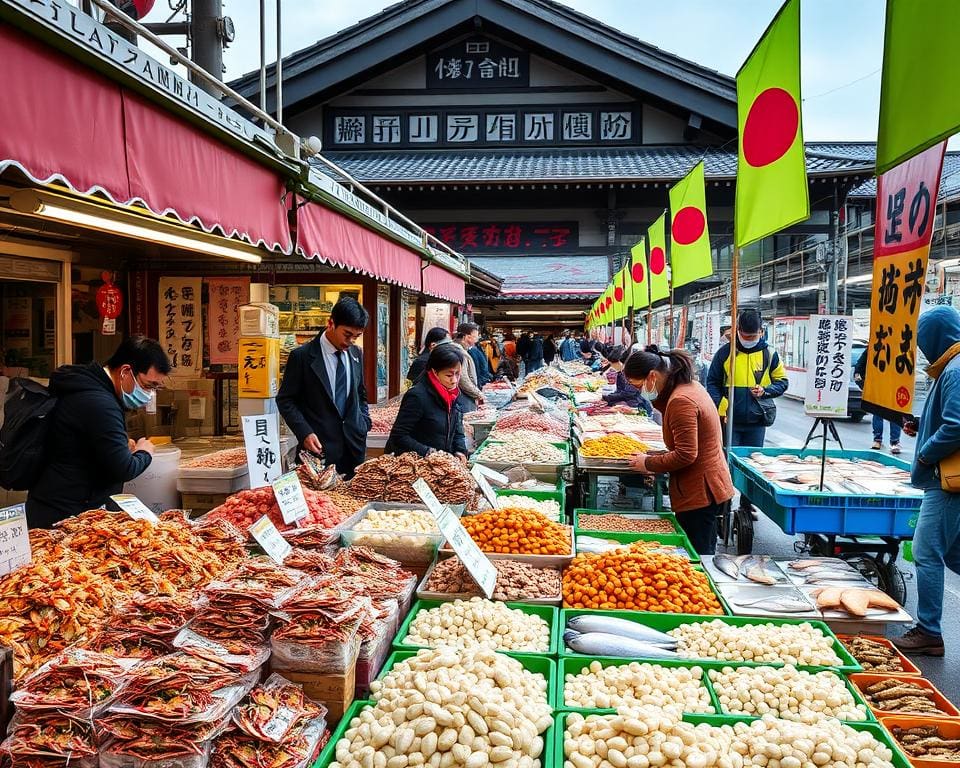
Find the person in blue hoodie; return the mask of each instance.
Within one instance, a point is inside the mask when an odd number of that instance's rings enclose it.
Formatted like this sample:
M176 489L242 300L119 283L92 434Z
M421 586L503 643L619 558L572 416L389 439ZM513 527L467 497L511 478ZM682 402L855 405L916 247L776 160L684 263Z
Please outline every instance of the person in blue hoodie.
M650 401L642 396L640 389L630 384L623 372L624 366L632 351L632 347L616 346L609 350L605 356L609 363L610 368L616 372L616 388L614 392L603 396L604 402L608 405L622 404L641 411L648 416L652 416L653 410Z
M960 313L952 307L940 306L923 313L919 318L917 330L918 346L930 363L925 371L934 381L919 421L905 421L904 429L909 435L916 430L916 447L911 479L914 486L923 489L924 493L913 541L913 552L916 566L918 599L917 624L894 643L903 652L943 657L945 651L941 629L944 587L944 566L960 575L960 494L942 491L938 463L960 451Z

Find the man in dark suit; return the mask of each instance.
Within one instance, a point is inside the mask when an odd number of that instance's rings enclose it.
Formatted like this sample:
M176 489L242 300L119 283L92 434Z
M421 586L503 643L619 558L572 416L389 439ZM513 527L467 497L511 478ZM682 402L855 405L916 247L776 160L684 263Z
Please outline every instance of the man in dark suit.
M324 457L328 465L334 464L340 472L351 478L357 466L365 460L366 438L371 426L363 374L363 352L353 345L360 338L369 320L368 312L352 297L343 297L334 306L326 329L313 340L291 352L276 400L281 415L297 437L302 448Z

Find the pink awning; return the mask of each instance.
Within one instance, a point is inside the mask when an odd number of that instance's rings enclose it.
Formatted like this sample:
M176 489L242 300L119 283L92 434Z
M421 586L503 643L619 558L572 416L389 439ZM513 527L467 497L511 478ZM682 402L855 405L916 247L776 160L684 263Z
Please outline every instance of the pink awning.
M441 298L452 303L461 305L465 303L465 284L464 279L432 263L423 271L423 293L427 295Z
M3 120L0 130L0 171L12 165L36 183L60 182L78 193L101 193L117 204L141 203L158 215L172 214L185 223L196 223L208 232L218 230L226 235L290 252L291 238L283 204L284 180L276 173L113 82L6 24L0 27L0 61L4 61Z
M313 202L305 202L297 207L297 252L309 259L316 258L324 262L362 274L419 291L421 287L420 267L421 261L420 255L383 236L368 229L338 212Z

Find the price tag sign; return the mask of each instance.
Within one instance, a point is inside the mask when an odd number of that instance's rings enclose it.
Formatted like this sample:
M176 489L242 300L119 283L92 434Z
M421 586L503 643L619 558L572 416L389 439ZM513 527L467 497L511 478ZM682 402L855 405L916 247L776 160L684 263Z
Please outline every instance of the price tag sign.
M30 562L32 558L24 503L0 509L0 576L5 575Z
M472 467L471 473L475 480L481 492L493 509L496 509L498 506L496 493L480 469L481 465L476 464Z
M283 475L272 483L276 498L279 505L284 523L290 525L308 515L309 510L299 477L295 470Z
M281 566L292 549L291 546L281 535L268 516L264 515L248 529L251 534L269 556Z
M507 476L481 464L475 464L473 469L481 474L498 487L504 487L508 485L510 480Z
M441 503L423 479L418 479L412 486L434 517L441 531L467 570L483 591L488 599L492 599L497 579L497 570L466 531L450 507Z
M110 497L122 511L126 512L131 518L139 520L141 519L146 520L153 524L159 523L159 519L156 514L139 499L135 496L130 494L118 494Z
M251 488L257 488L269 485L280 477L282 470L278 417L276 413L262 415L242 416L243 431Z

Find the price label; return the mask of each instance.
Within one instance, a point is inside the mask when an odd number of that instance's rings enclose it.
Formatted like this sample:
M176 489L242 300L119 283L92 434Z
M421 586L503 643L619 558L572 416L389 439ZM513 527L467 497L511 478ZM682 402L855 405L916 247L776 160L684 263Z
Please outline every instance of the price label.
M297 471L292 471L275 480L272 484L284 523L290 525L307 516L309 512L308 506Z
M131 518L139 520L146 520L153 524L159 523L159 519L156 514L139 499L135 496L130 494L117 494L110 497L122 511L126 512Z
M474 464L474 470L478 471L486 478L498 487L504 487L508 485L510 481L507 476L481 464Z
M279 426L277 414L242 416L242 424L251 488L257 488L269 485L282 475L282 466L279 436Z
M248 529L251 534L269 556L281 565L292 550L291 546L281 535L268 516L264 515Z
M475 464L472 469L471 473L475 480L481 492L493 509L498 508L496 493L480 469L481 465Z
M412 486L434 517L441 531L467 570L483 591L488 599L492 598L497 579L497 570L466 531L450 507L441 503L423 479L418 479Z
M32 556L29 540L28 528L24 503L0 509L0 576L5 575L31 562Z
M271 741L278 742L282 740L294 723L297 718L299 713L285 705L280 705L275 712L273 716L261 729L263 734Z

